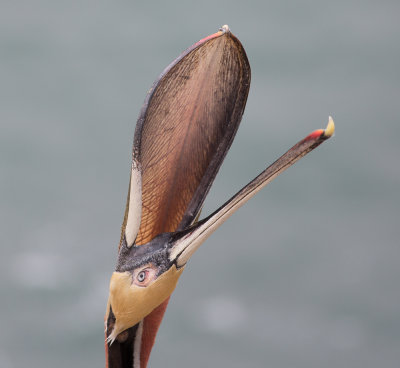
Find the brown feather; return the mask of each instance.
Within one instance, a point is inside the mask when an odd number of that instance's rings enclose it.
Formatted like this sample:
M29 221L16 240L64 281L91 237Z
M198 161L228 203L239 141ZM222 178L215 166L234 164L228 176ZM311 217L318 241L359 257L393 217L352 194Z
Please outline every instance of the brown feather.
M176 231L183 220L186 227L193 221L232 142L242 116L247 98L250 82L250 69L246 55L239 41L229 32L221 33L219 37L212 38L188 50L169 67L155 84L147 99L135 133L135 145L142 168L142 217L136 245L147 243L160 233Z

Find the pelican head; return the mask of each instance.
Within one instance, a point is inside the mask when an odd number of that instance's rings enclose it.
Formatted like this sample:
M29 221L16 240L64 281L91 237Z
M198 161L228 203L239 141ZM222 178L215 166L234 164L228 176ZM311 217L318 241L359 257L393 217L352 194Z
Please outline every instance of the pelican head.
M302 157L334 134L334 123L330 117L327 128L314 131L296 144L212 214L198 221L205 198L234 138L243 114L250 86L251 70L245 51L239 40L231 33L228 26L223 26L219 31L199 41L185 51L163 71L150 90L146 98L137 123L134 137L131 172L127 202L120 240L117 265L111 278L105 319L107 343L106 352L107 368L145 368L170 295L174 290L187 263L199 246L233 213L262 188Z
M171 258L171 252L174 248L172 244L173 233L165 233L156 237L151 241L143 245L128 247L126 241L123 241L119 255L116 270L112 275L110 283L109 293L108 310L113 313L115 320L112 331L108 336L108 340L111 344L121 332L137 324L153 310L169 297L175 288L179 278L183 271L184 265L178 266L179 262L179 257Z

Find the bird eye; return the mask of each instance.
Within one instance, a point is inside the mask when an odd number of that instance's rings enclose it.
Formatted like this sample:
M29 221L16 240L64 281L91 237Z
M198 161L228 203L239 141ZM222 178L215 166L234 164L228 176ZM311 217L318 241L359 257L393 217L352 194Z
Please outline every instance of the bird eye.
M156 278L157 272L157 268L154 266L150 264L149 266L149 264L134 271L133 274L133 283L137 285L138 286L145 287Z
M140 283L141 281L141 283L145 281L146 275L146 271L142 271L138 274L137 279Z

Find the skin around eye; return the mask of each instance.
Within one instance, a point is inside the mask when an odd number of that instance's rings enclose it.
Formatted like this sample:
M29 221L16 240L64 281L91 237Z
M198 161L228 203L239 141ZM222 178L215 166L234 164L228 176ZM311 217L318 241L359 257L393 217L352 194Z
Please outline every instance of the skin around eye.
M145 287L149 285L156 277L157 273L157 268L150 264L141 267L133 271L133 275L132 280L134 284L141 287Z

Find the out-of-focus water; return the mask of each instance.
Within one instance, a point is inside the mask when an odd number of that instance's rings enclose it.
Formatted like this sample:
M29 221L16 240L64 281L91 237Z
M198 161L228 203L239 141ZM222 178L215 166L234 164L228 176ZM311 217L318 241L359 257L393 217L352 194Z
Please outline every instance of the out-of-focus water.
M154 79L183 49L227 23L245 46L252 68L252 86L242 125L210 194L203 213L209 213L298 140L316 128L324 127L330 113L336 121L337 135L275 181L235 215L207 241L190 262L171 300L151 358L150 367L353 367L399 367L400 355L400 194L400 71L399 1L217 1L187 2L123 1L4 1L0 13L0 146L1 302L0 367L99 367L103 365L103 320L109 279L114 266L129 177L130 154L134 125L143 99Z

